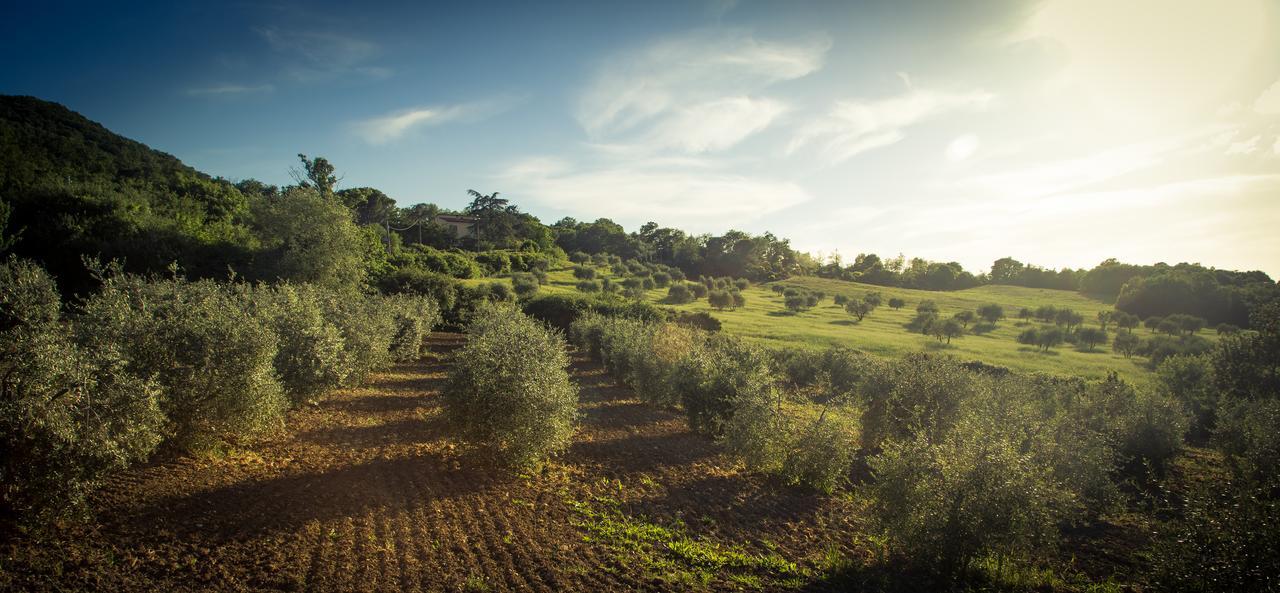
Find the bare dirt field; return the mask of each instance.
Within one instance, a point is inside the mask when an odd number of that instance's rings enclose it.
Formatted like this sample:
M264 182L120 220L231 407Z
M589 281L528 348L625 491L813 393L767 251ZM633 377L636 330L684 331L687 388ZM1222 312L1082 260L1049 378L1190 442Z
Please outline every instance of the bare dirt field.
M345 391L291 413L286 429L272 439L213 458L173 458L130 470L109 482L93 499L94 521L64 526L38 541L28 538L7 543L0 569L0 590L183 591L551 591L824 589L820 578L831 559L856 553L856 505L847 497L823 496L780 486L736 469L708 439L690 433L681 415L641 404L628 389L617 387L598 364L576 358L571 373L581 388L581 426L569 451L535 475L514 475L485 465L452 440L443 422L438 392L445 380L450 353L462 342L461 335L433 334L433 359L380 373L365 387Z

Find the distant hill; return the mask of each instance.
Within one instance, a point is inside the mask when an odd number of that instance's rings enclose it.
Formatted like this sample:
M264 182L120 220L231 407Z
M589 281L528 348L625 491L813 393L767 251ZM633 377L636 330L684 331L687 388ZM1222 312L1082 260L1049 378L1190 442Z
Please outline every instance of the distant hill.
M199 172L174 157L121 136L59 104L25 96L0 96L0 197L13 209L4 234L19 236L11 251L41 262L63 282L65 288L78 292L91 282L81 260L82 255L124 260L130 270L159 270L174 260L197 267L190 271L197 275L225 274L227 267L248 258L247 199L230 183Z

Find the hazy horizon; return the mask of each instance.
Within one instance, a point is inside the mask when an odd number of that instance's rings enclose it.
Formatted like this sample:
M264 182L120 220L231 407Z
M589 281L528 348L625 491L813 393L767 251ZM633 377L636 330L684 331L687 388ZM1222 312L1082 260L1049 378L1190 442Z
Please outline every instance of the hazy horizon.
M549 224L564 216L612 219L632 231L649 220L694 232L770 231L810 253L839 251L848 263L861 252L959 262L976 274L1004 255L1045 267L1092 267L1109 256L1133 263L1186 262L1280 274L1280 6L1264 0L1114 3L1049 0L1040 2L928 3L774 3L730 1L633 5L429 7L403 3L352 6L284 3L137 7L54 5L12 7L0 44L11 63L0 75L0 93L32 95L64 105L212 175L283 184L300 151L335 163L344 187L376 186L405 207L422 201L461 209L469 188L501 194Z

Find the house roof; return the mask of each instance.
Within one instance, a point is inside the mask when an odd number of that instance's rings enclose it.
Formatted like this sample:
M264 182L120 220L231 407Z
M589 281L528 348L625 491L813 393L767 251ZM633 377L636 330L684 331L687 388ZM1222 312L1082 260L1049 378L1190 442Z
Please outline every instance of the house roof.
M435 218L444 222L463 223L473 223L479 220L477 217L452 215L439 215Z

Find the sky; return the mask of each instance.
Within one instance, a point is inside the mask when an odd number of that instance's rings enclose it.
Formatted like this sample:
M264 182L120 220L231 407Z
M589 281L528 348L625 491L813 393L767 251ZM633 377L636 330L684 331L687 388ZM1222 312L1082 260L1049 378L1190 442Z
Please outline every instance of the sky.
M404 206L425 202L460 210L469 190L496 192L544 220L609 218L633 231L648 220L693 232L770 231L809 253L851 261L859 252L953 261L980 272L1004 255L1047 267L1091 267L1111 256L1132 263L1193 262L1229 269L1260 269L1280 278L1280 3L1275 0L803 1L691 0L678 2L301 3L297 2L13 3L0 23L0 92L53 100L214 176L286 184L299 154L326 156L338 169L341 187L376 186Z

